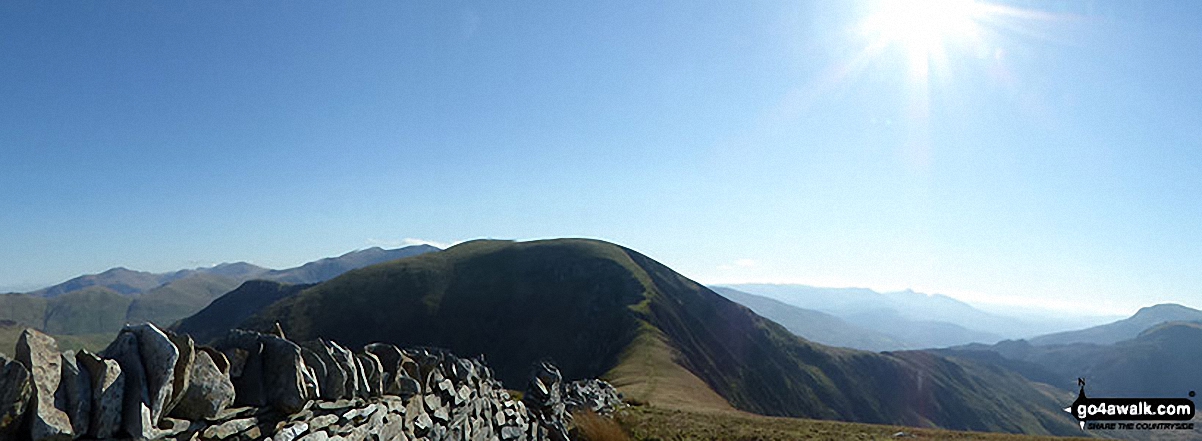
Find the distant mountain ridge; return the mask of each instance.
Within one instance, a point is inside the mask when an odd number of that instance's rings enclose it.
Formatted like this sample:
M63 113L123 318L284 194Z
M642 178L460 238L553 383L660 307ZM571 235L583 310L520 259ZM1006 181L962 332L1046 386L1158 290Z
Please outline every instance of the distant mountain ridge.
M1130 317L1111 323L1080 330L1056 333L1030 338L1030 343L1036 345L1049 345L1078 343L1111 344L1135 338L1150 328L1163 323L1178 321L1197 321L1202 320L1202 311L1177 304L1167 303L1142 308Z
M929 295L908 291L881 293L863 288L824 288L799 285L744 284L730 286L730 288L773 299L793 306L827 313L855 326L889 336L896 343L882 350L914 349L953 346L976 342L994 343L1004 338L995 330L1015 325L1007 319L983 312L955 299L941 295Z
M663 406L717 410L734 408L763 414L1009 432L1076 434L1078 429L1059 408L1070 394L1033 383L1012 372L917 351L878 353L828 347L810 342L633 250L595 240L565 239L531 242L470 241L442 251L350 271L334 279L288 294L286 285L263 286L226 295L262 298L282 297L234 326L252 329L270 329L278 322L286 334L295 339L331 338L354 346L372 341L442 347L464 354L484 354L502 382L521 385L531 362L550 357L567 379L604 375L630 398ZM181 321L175 330L219 335L232 325L219 310L228 305L222 298L192 317Z
M855 325L833 315L819 311L801 308L770 298L740 291L731 288L718 286L711 288L717 293L750 309L757 314L780 324L794 334L806 339L826 345L873 351L880 351L918 348L889 335Z
M56 285L27 293L0 294L0 320L10 320L22 326L32 327L56 335L111 335L127 323L151 322L165 327L202 309L215 299L249 280L260 279L284 280L294 283L312 283L326 280L353 269L438 250L430 245L418 245L385 251L377 247L349 252L337 257L327 258L285 270L272 270L244 262L226 263L206 268L188 269L164 273L152 273L121 268L114 268L98 274L80 276ZM12 342L0 338L0 352L11 351Z
M1079 327L1081 323L1099 323L1107 318L1072 317L1064 319L1026 315L1020 317L984 311L964 302L942 294L928 294L907 290L881 293L865 288L831 288L792 284L736 284L727 286L737 290L770 298L795 306L827 313L854 324L888 334L908 342L913 347L939 347L976 342L991 343L1006 339L1027 338Z
M384 249L376 247L350 252L337 257L326 258L304 264L298 267L284 270L270 270L253 278L292 284L310 284L325 281L338 276L348 271L376 264L441 250L431 245L421 244L395 249Z
M935 351L944 355L992 363L1010 368L1031 379L1064 388L1072 387L1077 378L1086 378L1090 392L1097 396L1138 397L1185 397L1188 392L1202 390L1202 321L1175 321L1154 325L1133 338L1109 344L1080 343L1045 345L1035 345L1025 341L1007 341L992 345L977 344Z
M245 262L223 263L214 266L159 273L132 270L122 267L113 268L100 273L79 276L59 284L26 293L30 295L50 298L91 287L103 287L122 295L139 295L177 280L199 275L213 275L235 280L237 284L247 280L258 279L278 281L286 283L314 283L330 279L347 271L387 261L439 250L431 245L423 244L388 250L376 247L353 251L337 256L306 263L297 267L279 270L269 269Z
M184 272L189 270L158 274L141 271L135 271L122 267L116 267L97 274L85 275L74 278L62 283L27 293L34 296L52 298L74 291L82 290L91 287L102 287L123 295L131 295L138 294L185 276Z

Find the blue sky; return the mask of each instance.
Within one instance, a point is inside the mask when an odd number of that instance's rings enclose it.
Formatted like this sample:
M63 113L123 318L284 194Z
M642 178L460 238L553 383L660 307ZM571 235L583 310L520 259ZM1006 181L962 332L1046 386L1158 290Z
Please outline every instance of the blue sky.
M572 236L604 238L639 250L702 282L782 282L936 292L983 304L1033 304L1082 312L1129 313L1139 306L1169 300L1202 307L1202 52L1202 5L1195 2L1115 2L977 3L970 14L952 16L917 5L834 2L477 2L397 2L79 3L14 1L0 7L0 287L27 288L117 266L156 272L240 260L281 268L359 248L425 241L448 243L482 237L521 239ZM965 26L900 24L913 10Z

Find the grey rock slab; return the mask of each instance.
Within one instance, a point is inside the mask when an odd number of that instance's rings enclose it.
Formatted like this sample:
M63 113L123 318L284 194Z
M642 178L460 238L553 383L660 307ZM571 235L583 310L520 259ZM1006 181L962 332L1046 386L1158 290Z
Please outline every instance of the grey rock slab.
M450 421L450 416L448 411L445 407L441 407L431 412L431 416L436 420L445 423Z
M309 395L315 399L333 399L326 396L323 390L328 373L325 363L320 356L312 350L300 344L301 355L307 369L306 376L306 382L309 389Z
M245 406L241 407L227 408L221 411L214 417L206 419L209 421L216 422L222 422L255 414L259 409L255 407Z
M364 347L365 352L375 355L381 364L383 371L382 379L383 387L382 394L398 394L396 387L397 374L402 360L403 354L395 345L384 343L372 343Z
M118 362L110 359L104 359L85 350L76 353L76 360L82 371L86 370L90 376L91 395L92 401L87 434L97 438L109 438L121 427L123 403L125 388L125 376Z
M330 414L328 415L324 415L312 418L308 421L309 423L310 430L316 430L323 429L332 425L339 421L339 415Z
M304 422L300 422L288 426L280 430L272 437L272 441L292 441L309 430L308 424Z
M165 334L176 348L178 357L174 366L171 395L164 407L163 414L167 416L182 399L189 387L192 369L195 359L195 344L191 337L185 334L177 334L169 331Z
M225 439L257 425L257 420L254 418L242 418L227 421L217 425L211 426L204 430L202 436L206 438L219 439Z
M86 368L81 370L74 351L68 351L61 354L62 362L62 375L60 385L60 392L65 392L66 400L66 412L70 420L74 435L81 436L88 432L90 419L92 411L92 391L90 375Z
M174 376L177 362L180 355L176 345L160 330L152 324L147 323L136 325L127 325L122 332L132 332L136 337L145 375L152 422L157 425L164 413L173 394Z
M304 407L311 397L306 382L306 368L300 348L296 344L273 335L264 334L258 337L263 346L263 376L267 402L275 408L287 414L296 412Z
M432 411L439 408L443 406L441 398L437 395L433 394L423 396L423 401L426 407L426 411Z
M324 431L314 431L301 437L298 441L328 441L329 437L328 433Z
M309 409L290 415L287 420L290 421L307 421L315 416L315 412L311 409Z
M434 426L434 422L427 414L423 413L418 415L413 422L415 436L422 437L428 434Z
M367 386L368 395L372 397L377 397L383 394L385 372L382 364L378 357L369 352L355 354L358 361L364 370L364 376Z
M407 399L413 396L421 393L421 388L419 383L417 380L406 375L400 375L397 379L396 383L397 391L397 395Z
M169 437L177 435L189 429L191 425L191 422L187 420L174 418L164 417L158 426L160 430L159 435L161 437Z
M230 363L225 354L211 347L205 346L198 346L194 349L199 352L205 352L221 372L228 375L230 372Z
M214 347L226 355L230 362L230 377L235 389L235 405L240 406L262 407L267 405L263 360L263 345L256 333L239 329L235 329L230 331L221 339L214 343Z
M402 374L407 376L412 379L416 379L421 378L419 365L417 363L413 358L403 352L399 363L398 374Z
M383 425L377 428L376 433L379 440L384 441L404 441L406 438L403 429L403 421L401 418L393 416L394 417L387 418Z
M348 398L360 397L363 385L360 380L361 372L352 352L335 342L322 340L329 348L335 362L345 374L346 377L344 386L345 390L343 397Z
M319 339L304 342L299 345L303 348L302 355L308 364L311 359L315 361L312 365L318 378L320 398L327 400L336 400L347 397L346 388L347 375L344 369L334 357L331 347L325 342Z
M220 371L207 352L198 351L192 364L189 376L188 386L170 415L190 420L198 420L214 418L235 401L235 389L230 379Z
M356 396L360 398L368 398L371 396L369 383L368 382L366 369L360 360L361 359L351 352L351 362L355 367L355 371L357 375L357 381L358 387Z
M156 429L151 417L150 400L137 337L131 332L121 331L117 337L100 355L114 360L119 364L124 380L124 389L122 393L122 403L121 426L130 436L152 439Z
M33 329L26 329L20 334L16 346L16 358L30 372L33 385L33 394L29 412L27 416L31 439L35 441L50 440L71 440L74 431L66 411L66 400L57 396L62 378L62 357L58 350L57 343L52 337Z
M325 410L339 410L349 408L354 404L350 400L342 399L332 401L326 401L318 402L316 405L317 408Z

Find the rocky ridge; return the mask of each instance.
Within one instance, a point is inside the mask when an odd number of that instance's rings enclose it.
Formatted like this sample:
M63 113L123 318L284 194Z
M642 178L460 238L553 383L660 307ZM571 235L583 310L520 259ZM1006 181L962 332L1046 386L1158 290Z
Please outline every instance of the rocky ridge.
M440 349L399 347L377 342L355 351L323 338L294 344L279 329L271 335L235 329L209 347L196 345L189 336L162 331L151 324L127 325L109 347L97 355L84 351L59 353L54 339L33 329L22 332L15 361L0 356L0 439L37 441L84 439L321 441L330 440L465 440L477 441L568 440L572 411L585 408L606 416L623 403L613 386L597 379L564 384L557 368L546 361L535 365L523 400L514 400L482 358L461 358Z

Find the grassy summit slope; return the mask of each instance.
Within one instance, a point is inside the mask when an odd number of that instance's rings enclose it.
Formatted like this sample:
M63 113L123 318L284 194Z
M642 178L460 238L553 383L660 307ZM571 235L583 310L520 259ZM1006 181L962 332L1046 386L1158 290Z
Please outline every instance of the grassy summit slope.
M501 379L513 387L523 384L530 363L546 357L556 361L567 378L603 376L617 383L627 395L658 405L722 409L725 401L737 409L763 414L964 429L1040 433L1071 433L1078 428L1059 410L1062 398L1007 370L920 352L876 353L827 347L807 341L637 252L601 241L568 239L532 242L474 241L445 250L356 270L273 303L245 321L242 326L265 329L278 320L292 339L331 338L355 346L374 341L445 347L462 354L484 354Z

